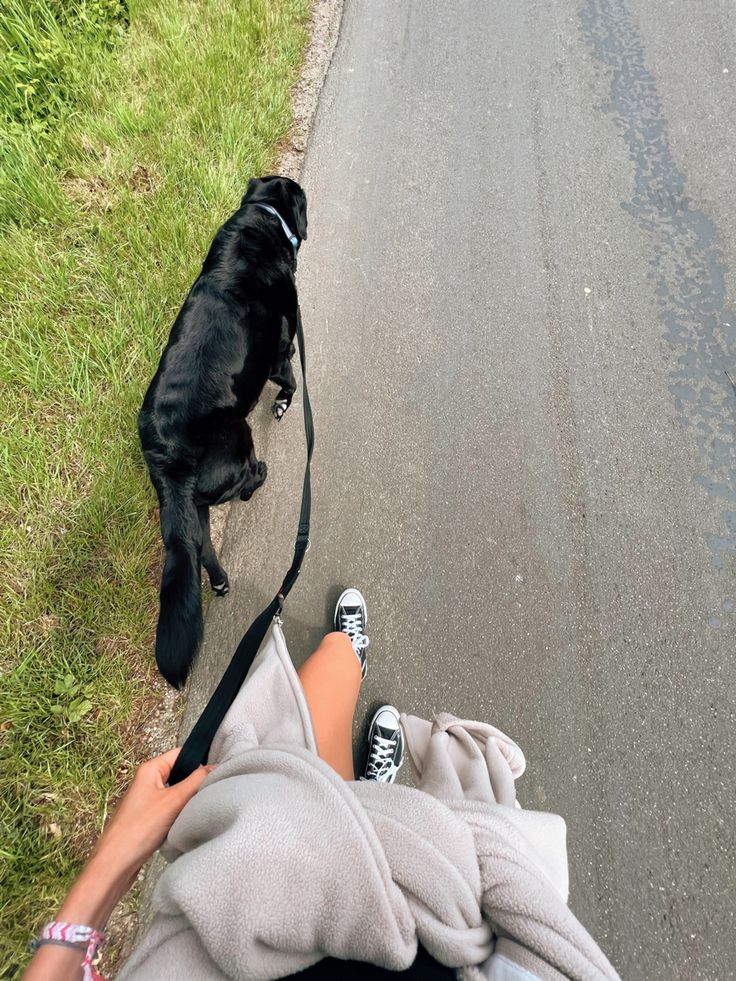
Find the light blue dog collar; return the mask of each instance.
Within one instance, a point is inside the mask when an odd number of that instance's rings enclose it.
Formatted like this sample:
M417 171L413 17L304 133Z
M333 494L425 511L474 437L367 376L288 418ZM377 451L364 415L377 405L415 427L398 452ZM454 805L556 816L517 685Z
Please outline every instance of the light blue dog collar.
M288 225L278 211L273 207L266 204L256 203L256 206L276 216L280 222L285 233L292 246L295 260L296 262L299 245L299 238L293 233Z

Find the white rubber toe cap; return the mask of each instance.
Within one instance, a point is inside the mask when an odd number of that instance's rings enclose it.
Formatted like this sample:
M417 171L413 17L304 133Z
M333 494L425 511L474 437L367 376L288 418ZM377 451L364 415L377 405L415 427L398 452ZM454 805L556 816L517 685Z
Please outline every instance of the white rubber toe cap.
M362 610L363 616L363 627L367 627L367 607L366 602L362 594L357 588L349 587L343 591L337 602L335 610L335 622L337 625L338 617L338 613L341 607L347 607L351 608L358 607Z

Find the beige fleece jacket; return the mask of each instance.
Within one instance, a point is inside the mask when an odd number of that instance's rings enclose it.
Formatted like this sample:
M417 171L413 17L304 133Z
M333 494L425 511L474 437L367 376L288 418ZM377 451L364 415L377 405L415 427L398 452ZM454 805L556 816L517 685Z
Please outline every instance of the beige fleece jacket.
M225 978L264 981L300 971L326 956L366 961L399 971L412 965L420 941L436 959L467 979L615 979L615 970L566 906L568 884L564 822L557 816L518 808L514 782L526 765L519 746L492 726L441 715L431 722L403 716L403 726L417 787L344 781L318 757L308 708L279 626L274 624L244 685L214 741L209 761L219 764L174 824L164 850L170 863L156 887L152 927L119 975L120 981L211 981Z

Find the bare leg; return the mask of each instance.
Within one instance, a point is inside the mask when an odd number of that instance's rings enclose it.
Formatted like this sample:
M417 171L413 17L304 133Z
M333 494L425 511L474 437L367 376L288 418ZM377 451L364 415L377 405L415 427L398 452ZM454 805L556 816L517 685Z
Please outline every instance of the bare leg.
M197 508L202 532L202 544L201 561L207 572L213 592L219 596L225 596L229 589L229 583L227 575L221 566L214 550L210 535L209 507L204 505Z
M308 704L315 732L320 757L346 780L354 780L352 741L353 720L361 683L361 667L348 635L338 632L331 632L324 638L317 649L300 668L298 673Z

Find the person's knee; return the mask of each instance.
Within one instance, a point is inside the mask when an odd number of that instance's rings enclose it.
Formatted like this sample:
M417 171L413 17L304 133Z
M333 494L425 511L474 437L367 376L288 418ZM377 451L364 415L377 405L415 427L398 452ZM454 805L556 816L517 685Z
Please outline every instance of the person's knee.
M325 635L319 646L318 653L334 658L346 659L349 657L358 660L355 656L350 639L344 632L334 631Z
M322 644L346 646L352 649L352 645L348 636L344 632L336 631L332 631L323 638Z
M346 669L351 675L353 667L357 666L359 671L360 665L350 639L344 632L334 631L329 633L324 637L315 653L317 661L325 665L325 669L328 663L333 670L337 670L342 674Z
M342 632L331 632L324 637L316 650L304 663L298 671L301 680L308 690L308 694L312 694L312 689L324 691L335 685L342 690L345 684L356 685L356 693L360 683L360 665L349 638Z

